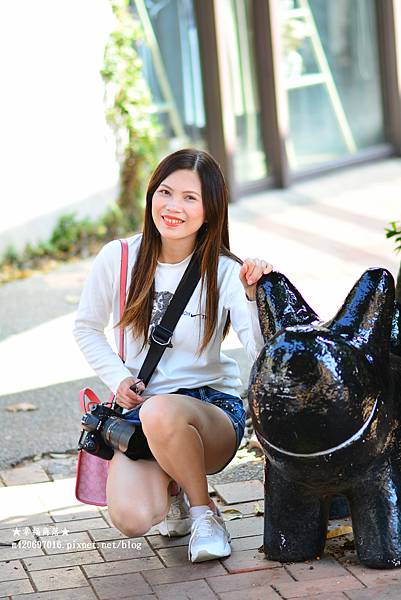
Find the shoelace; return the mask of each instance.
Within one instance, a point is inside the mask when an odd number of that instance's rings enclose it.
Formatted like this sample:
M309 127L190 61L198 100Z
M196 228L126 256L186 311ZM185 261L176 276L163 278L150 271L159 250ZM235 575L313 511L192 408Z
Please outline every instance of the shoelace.
M216 524L216 521L214 517L214 513L212 511L208 511L201 515L194 521L192 538L195 539L201 537L211 537L213 534L213 524Z

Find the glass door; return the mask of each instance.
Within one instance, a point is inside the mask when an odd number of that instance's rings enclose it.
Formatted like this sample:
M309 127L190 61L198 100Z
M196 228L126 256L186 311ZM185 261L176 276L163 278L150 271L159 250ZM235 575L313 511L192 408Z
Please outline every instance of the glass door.
M384 131L375 0L337 0L330 2L323 0L279 0L282 59L281 64L286 95L289 126L289 136L287 142L287 152L291 169L295 171L332 161L384 142Z
M267 175L267 166L262 143L259 98L255 69L254 39L252 10L254 5L251 0L218 0L215 4L217 34L219 51L219 62L223 111L223 120L227 151L232 155L235 182L240 185L264 179Z

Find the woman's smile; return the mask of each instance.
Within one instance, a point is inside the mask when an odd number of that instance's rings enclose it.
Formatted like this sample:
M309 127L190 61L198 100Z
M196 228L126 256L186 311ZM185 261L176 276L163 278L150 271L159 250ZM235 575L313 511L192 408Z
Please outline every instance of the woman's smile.
M185 222L185 221L176 217L173 217L169 215L162 215L162 218L165 224L169 227L176 227L180 225Z

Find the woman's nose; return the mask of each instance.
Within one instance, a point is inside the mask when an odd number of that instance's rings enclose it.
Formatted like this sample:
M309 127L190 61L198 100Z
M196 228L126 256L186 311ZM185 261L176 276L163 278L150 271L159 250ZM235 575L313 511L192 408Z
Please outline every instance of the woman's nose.
M181 212L182 210L181 203L179 199L175 197L171 196L167 199L166 206L167 209L172 211Z

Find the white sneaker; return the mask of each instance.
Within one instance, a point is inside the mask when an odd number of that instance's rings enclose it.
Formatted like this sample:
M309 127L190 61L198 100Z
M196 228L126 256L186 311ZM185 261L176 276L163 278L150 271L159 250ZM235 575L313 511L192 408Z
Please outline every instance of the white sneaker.
M182 489L178 495L172 497L169 511L165 519L157 527L161 536L178 537L187 535L191 530L191 519L189 509L189 504Z
M230 535L226 527L222 517L208 510L193 521L188 549L188 556L192 563L205 561L228 556L231 554L230 539Z

